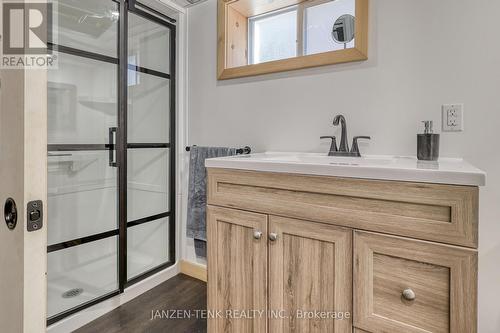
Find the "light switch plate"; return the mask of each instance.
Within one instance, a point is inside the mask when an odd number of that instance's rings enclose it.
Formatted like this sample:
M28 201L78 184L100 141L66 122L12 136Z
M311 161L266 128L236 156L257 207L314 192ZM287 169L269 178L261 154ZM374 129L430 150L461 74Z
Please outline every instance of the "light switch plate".
M460 132L464 130L463 115L463 104L450 104L442 106L442 132Z

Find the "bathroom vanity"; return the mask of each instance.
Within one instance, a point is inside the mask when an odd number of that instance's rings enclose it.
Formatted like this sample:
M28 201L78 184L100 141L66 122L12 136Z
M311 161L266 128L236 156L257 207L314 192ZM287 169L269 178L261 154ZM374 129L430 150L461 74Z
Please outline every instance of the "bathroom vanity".
M208 176L208 206L207 210L208 246L208 309L222 311L222 315L208 320L208 332L268 332L277 333L300 332L440 332L467 333L476 332L477 304L478 190L485 182L485 174L462 160L445 158L436 163L420 163L414 158L390 157L342 158L311 154L267 153L207 160Z

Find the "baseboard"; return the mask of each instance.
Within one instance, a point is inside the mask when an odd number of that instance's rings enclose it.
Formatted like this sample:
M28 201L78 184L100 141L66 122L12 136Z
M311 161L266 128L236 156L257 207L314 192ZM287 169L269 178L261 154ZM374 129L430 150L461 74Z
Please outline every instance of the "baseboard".
M180 272L184 274L200 280L206 282L207 282L207 271L206 266L191 262L183 260L181 260L179 264L180 264Z
M77 329L107 313L138 296L162 283L178 274L179 270L177 264L141 281L126 289L124 293L102 302L91 307L83 310L48 327L47 329L47 333L63 333L72 332Z

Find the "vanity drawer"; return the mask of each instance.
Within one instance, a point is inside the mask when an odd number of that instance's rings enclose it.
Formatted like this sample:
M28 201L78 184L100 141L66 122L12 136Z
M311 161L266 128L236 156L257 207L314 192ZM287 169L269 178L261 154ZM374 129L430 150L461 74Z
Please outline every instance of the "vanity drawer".
M478 188L473 186L463 186L333 177L212 168L208 168L208 203L214 205L331 224L363 230L379 232L455 245L477 248L478 204Z
M356 231L354 237L354 326L371 332L412 333L434 332L472 333L476 332L477 304L476 294L477 286L477 253L473 250L392 236Z

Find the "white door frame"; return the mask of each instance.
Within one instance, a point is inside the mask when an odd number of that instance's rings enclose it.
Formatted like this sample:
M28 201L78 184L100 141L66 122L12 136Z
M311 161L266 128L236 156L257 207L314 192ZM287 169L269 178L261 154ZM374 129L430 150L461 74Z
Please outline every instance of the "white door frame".
M46 323L46 292L47 242L46 213L43 217L43 228L31 232L27 232L27 205L30 201L41 200L46 209L47 195L47 71L43 69L13 69L1 68L0 73L0 202L3 208L6 198L14 198L17 208L17 226L11 231L2 217L0 221L0 332L44 332ZM0 5L0 29L2 29L3 10ZM5 38L2 30L0 35Z

